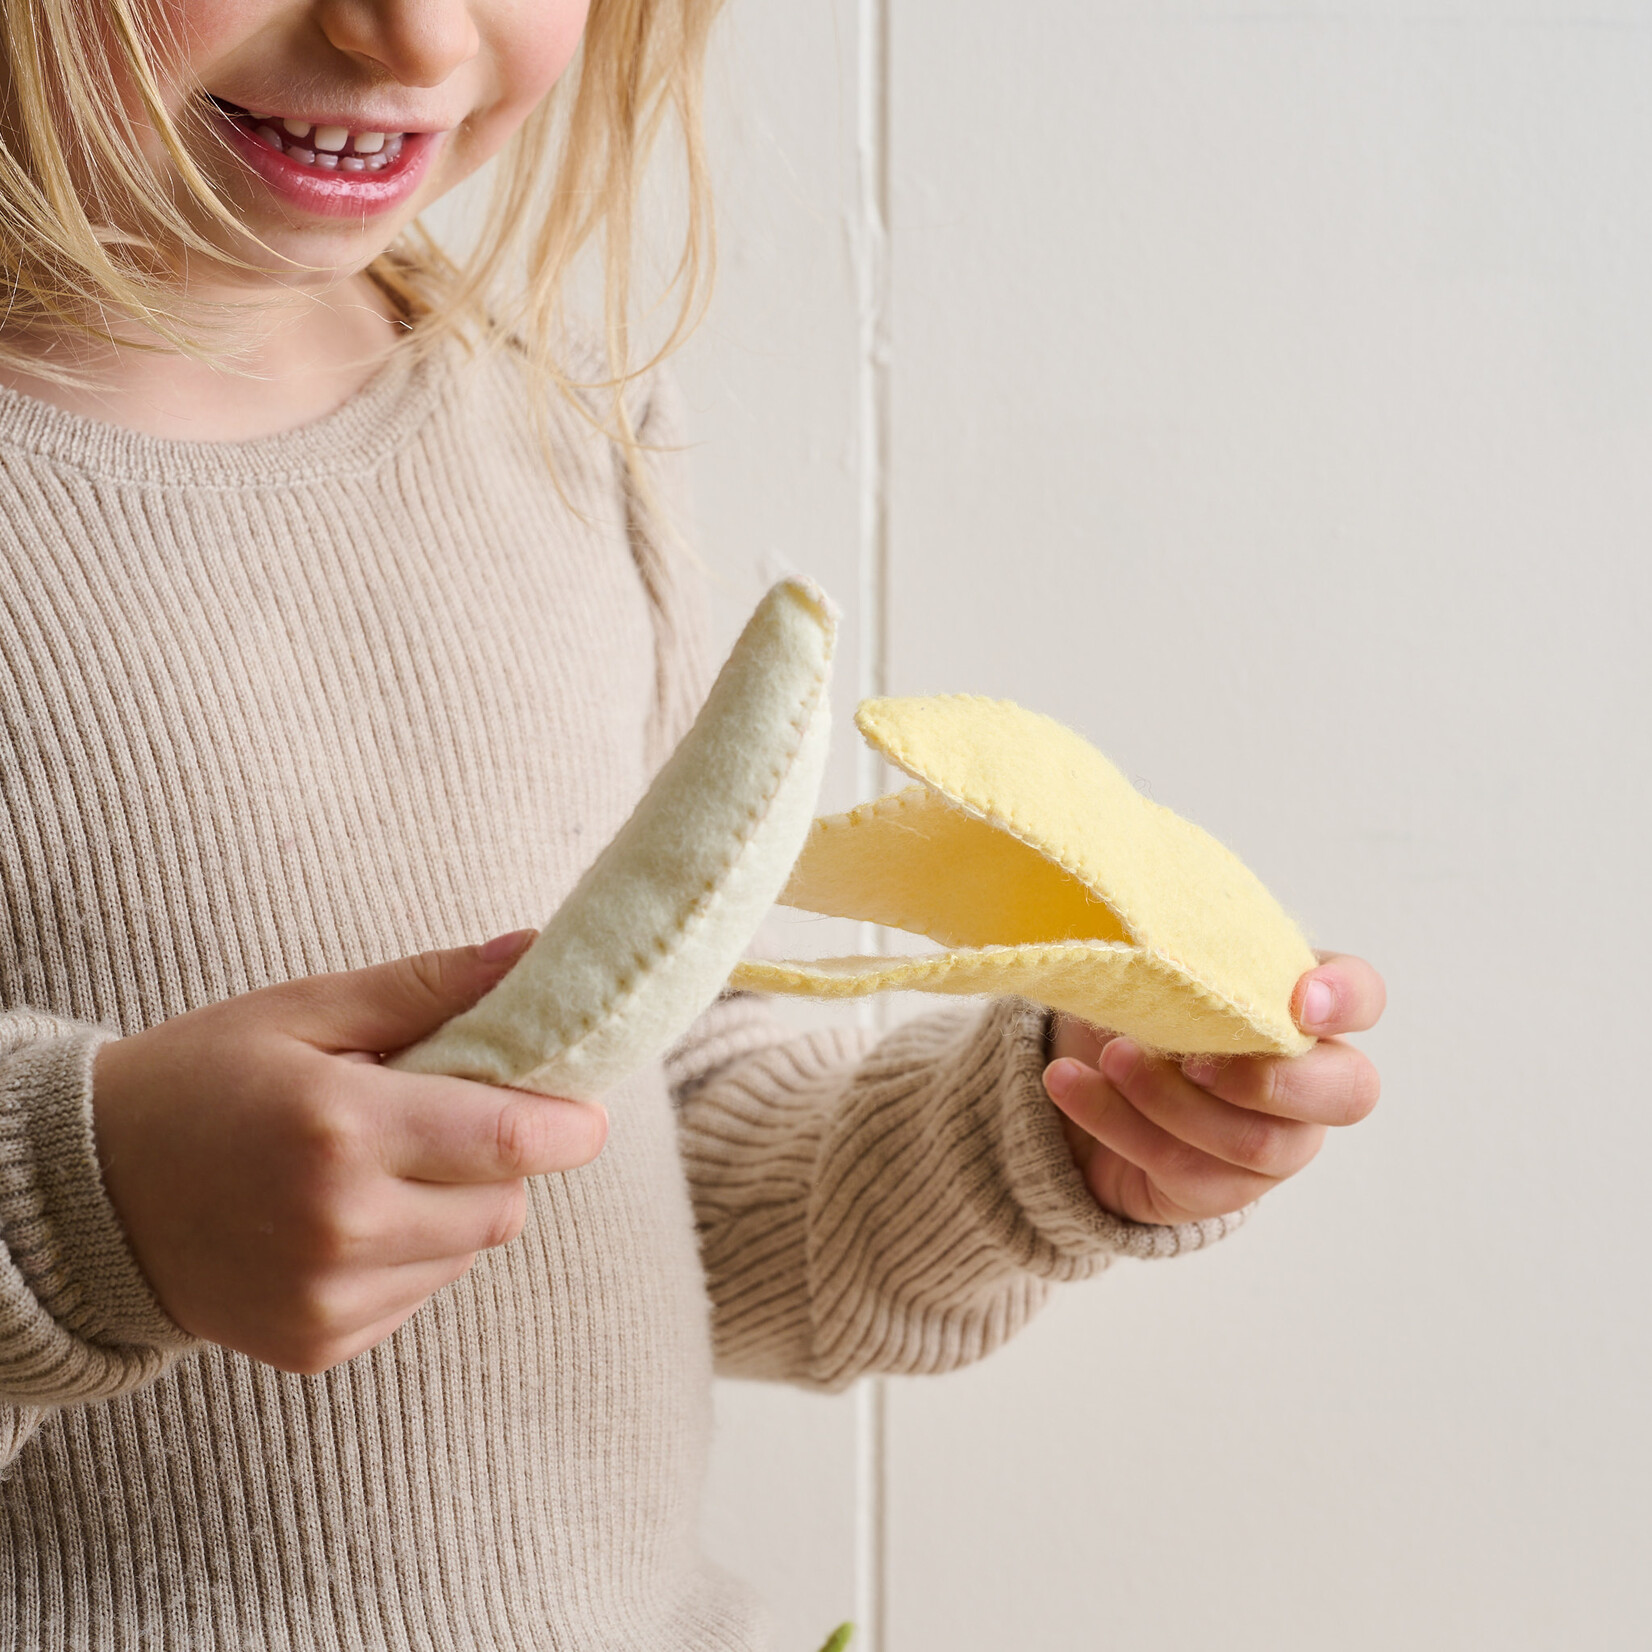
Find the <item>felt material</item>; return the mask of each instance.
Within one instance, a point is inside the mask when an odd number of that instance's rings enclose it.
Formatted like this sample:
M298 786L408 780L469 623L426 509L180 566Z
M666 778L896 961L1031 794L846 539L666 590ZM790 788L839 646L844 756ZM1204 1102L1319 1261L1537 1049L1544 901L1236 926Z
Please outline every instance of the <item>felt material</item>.
M787 579L770 590L744 629L698 717L635 810L511 971L475 1005L385 1063L399 1069L459 1076L578 1099L593 1099L664 1052L716 998L735 962L773 904L811 825L829 744L829 675L836 620L827 598L811 582Z
M870 744L920 785L816 824L780 900L809 911L878 922L929 936L948 950L915 958L863 957L800 963L747 961L735 971L735 986L835 998L895 990L1018 995L1132 1036L1150 1048L1182 1054L1300 1053L1314 1042L1295 1027L1289 1004L1295 981L1317 961L1300 932L1254 875L1209 834L1140 795L1108 760L1065 726L1008 702L955 695L864 701L855 721Z

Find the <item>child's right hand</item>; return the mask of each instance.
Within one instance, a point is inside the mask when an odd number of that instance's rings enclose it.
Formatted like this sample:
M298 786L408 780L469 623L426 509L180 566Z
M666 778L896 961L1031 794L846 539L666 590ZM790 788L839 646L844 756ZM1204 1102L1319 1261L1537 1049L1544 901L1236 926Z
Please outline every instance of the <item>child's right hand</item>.
M450 1077L384 1068L378 1056L413 1044L494 986L534 937L530 929L504 957L484 962L477 946L428 952L372 967L293 980L198 1008L98 1048L93 1067L95 1132L107 1190L140 1265L162 1305L183 1330L291 1372L317 1372L351 1357L390 1335L429 1295L465 1273L481 1249L514 1239L526 1216L525 1177L585 1165L603 1149L608 1121L602 1107Z

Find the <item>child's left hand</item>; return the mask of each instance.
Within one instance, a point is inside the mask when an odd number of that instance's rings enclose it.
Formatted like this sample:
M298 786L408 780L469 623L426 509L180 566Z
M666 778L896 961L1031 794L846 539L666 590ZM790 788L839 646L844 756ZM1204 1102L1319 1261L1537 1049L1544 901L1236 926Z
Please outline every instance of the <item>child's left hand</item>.
M1385 1008L1385 984L1373 968L1356 957L1322 953L1320 964L1297 981L1291 1005L1298 1026L1321 1040L1301 1057L1200 1057L1148 1060L1136 1044L1064 1015L1057 1020L1044 1079L1085 1183L1098 1202L1115 1214L1143 1223L1176 1224L1236 1211L1305 1167L1319 1151L1327 1127L1354 1124L1368 1115L1377 1102L1380 1081L1370 1060L1334 1035L1367 1030Z

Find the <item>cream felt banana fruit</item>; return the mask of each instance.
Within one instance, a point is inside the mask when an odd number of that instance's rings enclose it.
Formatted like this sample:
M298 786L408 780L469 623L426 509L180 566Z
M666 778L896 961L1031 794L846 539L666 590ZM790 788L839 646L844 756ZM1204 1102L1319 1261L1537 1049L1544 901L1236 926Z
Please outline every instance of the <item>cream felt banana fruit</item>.
M1107 759L1061 723L1005 701L953 695L863 701L855 720L868 743L919 784L815 824L779 901L808 911L871 921L928 936L946 950L914 957L848 957L806 962L742 961L731 984L761 991L839 998L889 990L1019 995L1132 1037L1147 1047L1180 1054L1300 1053L1314 1042L1296 1028L1289 1004L1296 979L1318 961L1300 931L1259 881L1232 853L1202 830L1140 795Z
M828 683L836 627L834 609L816 585L795 578L776 585L760 603L723 667L699 716L640 803L511 971L473 1006L418 1043L390 1056L385 1065L409 1071L442 1073L577 1099L593 1099L667 1049L714 999L772 904L810 828L830 738Z

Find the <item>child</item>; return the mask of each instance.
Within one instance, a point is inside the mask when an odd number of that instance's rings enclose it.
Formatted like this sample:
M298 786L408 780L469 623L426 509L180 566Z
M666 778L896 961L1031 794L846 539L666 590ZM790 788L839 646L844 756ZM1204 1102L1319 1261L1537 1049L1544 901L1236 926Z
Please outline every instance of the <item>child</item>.
M12 285L0 348L0 888L0 1649L751 1649L769 1644L749 1594L699 1558L693 1533L714 1369L835 1388L868 1371L943 1371L986 1353L1034 1313L1053 1281L1206 1243L1376 1097L1369 1064L1332 1037L1301 1059L1180 1069L1016 1001L950 1008L868 1044L850 1031L787 1038L744 996L725 997L670 1057L596 1107L382 1067L497 981L533 931L463 944L554 910L687 725L708 678L688 561L672 546L680 435L668 381L630 374L614 402L570 386L610 372L558 332L559 285L581 242L606 231L613 360L624 366L629 203L658 109L674 106L690 138L689 316L701 234L696 76L714 1L459 0L178 0L147 21L121 0L7 0L0 228ZM412 216L504 148L497 209L473 264L455 269L410 229ZM1329 958L1299 986L1298 1020L1323 1035L1371 1025L1382 983L1357 960ZM552 96L585 34L577 97ZM525 244L526 299L504 278Z

